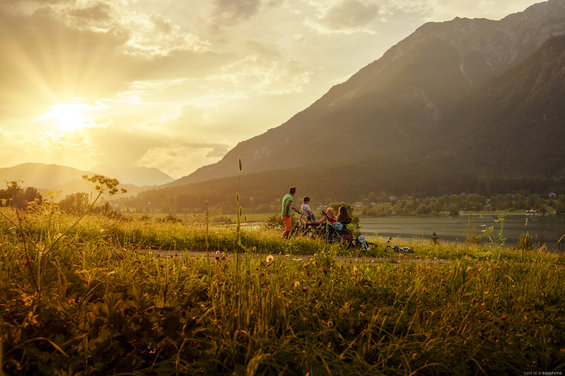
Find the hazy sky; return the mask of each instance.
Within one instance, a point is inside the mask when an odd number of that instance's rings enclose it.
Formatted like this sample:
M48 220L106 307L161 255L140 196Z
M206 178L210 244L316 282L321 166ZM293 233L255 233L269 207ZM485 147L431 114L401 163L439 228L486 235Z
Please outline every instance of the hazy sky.
M88 0L0 0L0 168L27 162L55 163L85 169L98 165L156 167L176 178L186 175L203 165L218 161L227 150L242 141L279 125L323 95L332 85L342 82L428 21L443 21L459 17L500 19L508 14L520 11L539 1L525 0L146 0L92 1Z

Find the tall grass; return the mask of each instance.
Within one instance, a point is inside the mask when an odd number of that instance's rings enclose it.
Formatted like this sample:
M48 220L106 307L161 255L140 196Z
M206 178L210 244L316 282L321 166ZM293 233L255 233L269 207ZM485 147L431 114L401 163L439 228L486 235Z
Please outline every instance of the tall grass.
M565 267L563 255L536 250L521 253L511 249L477 246L417 242L408 245L417 253L401 255L385 252L382 238L370 257L361 259L337 258L337 254L353 256L358 254L304 239L282 241L277 232L240 230L241 242L254 252L240 255L244 262L237 264L234 259L238 248L233 228L137 220L112 220L97 216L87 216L60 240L46 259L42 287L44 299L38 300L33 281L28 274L22 234L7 221L0 223L0 341L4 349L0 367L6 374L164 374L284 374L434 375L451 374L514 374L532 371L561 371L565 365L563 346L565 339ZM21 225L40 250L77 218L53 213L46 228L45 217L28 215ZM219 251L215 259L189 257L183 250ZM37 250L29 250L33 266L38 259ZM165 257L164 250L176 251L179 256ZM266 254L291 254L267 260Z

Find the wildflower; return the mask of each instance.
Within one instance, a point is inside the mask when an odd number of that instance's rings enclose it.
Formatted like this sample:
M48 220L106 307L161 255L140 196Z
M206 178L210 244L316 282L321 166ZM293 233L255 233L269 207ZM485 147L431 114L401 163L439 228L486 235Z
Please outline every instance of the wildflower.
M505 315L501 315L500 319L501 317L501 320L506 320L507 318L507 316Z
M334 323L330 320L326 322L328 323L327 324L328 328L332 328L334 325Z
M308 287L306 286L305 285L302 289L302 290L305 294L308 290Z
M25 306L31 306L31 305L33 301L33 296L25 294L26 293L21 293L21 296Z
M295 281L292 283L293 287L298 288L300 286L300 282L299 281Z
M472 298L471 303L474 304L478 301L477 300L476 298Z
M266 260L267 264L272 264L270 263L274 262L274 257L272 255L268 255L270 256L267 256Z
M35 315L30 311L28 315L28 320L30 325L35 326L38 324L38 320L39 315Z

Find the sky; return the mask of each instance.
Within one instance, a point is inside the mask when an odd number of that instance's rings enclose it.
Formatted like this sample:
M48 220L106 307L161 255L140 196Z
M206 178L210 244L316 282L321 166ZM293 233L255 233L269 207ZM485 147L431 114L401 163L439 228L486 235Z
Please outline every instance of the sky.
M278 126L313 103L333 86L346 80L364 66L381 57L385 51L409 35L425 22L450 20L457 17L500 19L509 14L521 11L539 1L523 0L111 0L0 0L0 168L27 162L53 163L88 170L101 166L122 167L155 167L177 179L200 167L217 161L236 144Z

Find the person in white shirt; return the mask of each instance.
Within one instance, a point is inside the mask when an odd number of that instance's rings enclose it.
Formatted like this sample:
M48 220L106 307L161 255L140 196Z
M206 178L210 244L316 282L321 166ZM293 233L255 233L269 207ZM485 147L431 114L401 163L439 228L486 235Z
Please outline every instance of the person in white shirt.
M311 210L309 203L310 203L310 199L308 196L304 196L303 199L303 203L301 207L303 213L307 218L310 221L314 221L316 220L314 215L312 211Z

